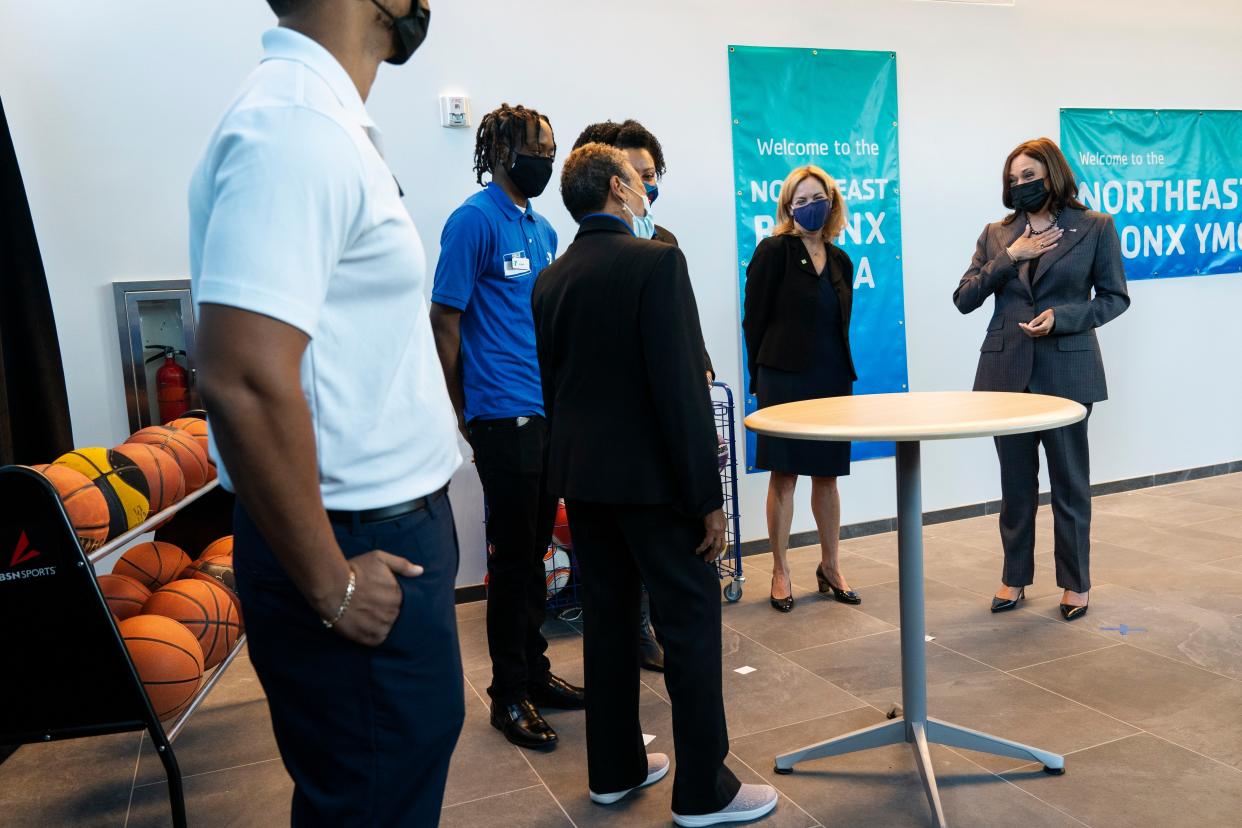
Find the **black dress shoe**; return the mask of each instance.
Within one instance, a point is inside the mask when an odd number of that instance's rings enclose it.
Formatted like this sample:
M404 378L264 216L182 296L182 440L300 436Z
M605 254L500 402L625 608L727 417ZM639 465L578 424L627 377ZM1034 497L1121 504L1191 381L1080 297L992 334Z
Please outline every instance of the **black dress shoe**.
M1088 610L1088 605L1077 606L1061 603L1059 606L1061 614L1064 620L1069 621L1076 620L1086 615Z
M995 613L1012 610L1016 607L1019 601L1024 599L1024 587L1019 589L1019 595L1014 599L1007 599L999 598L994 596L991 605L991 612Z
M852 605L857 605L862 603L861 597L853 590L845 591L834 586L823 572L822 565L817 565L816 574L820 594L828 594L839 602Z
M531 702L540 707L568 710L576 710L585 708L585 694L584 689L570 684L557 676L549 674L546 682L541 685L531 688L529 695Z
M547 749L555 746L558 740L557 734L543 718L530 700L523 700L516 703L502 706L493 701L491 709L491 724L503 732L508 741L520 747L536 749Z

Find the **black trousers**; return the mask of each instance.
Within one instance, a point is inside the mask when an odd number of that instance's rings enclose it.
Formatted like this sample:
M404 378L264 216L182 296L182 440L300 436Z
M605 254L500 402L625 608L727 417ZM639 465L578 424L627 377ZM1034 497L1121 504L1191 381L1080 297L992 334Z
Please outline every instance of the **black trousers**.
M295 784L291 821L294 826L422 826L438 824L449 763L464 720L464 693L454 605L458 551L454 522L447 495L440 494L425 509L393 520L332 527L347 558L379 548L424 566L423 576L400 579L404 599L400 613L385 643L373 648L355 644L327 628L293 585L246 512L238 506L234 516L234 566L246 627L250 658L266 694L275 735L284 765Z
M671 700L677 769L673 787L672 810L681 815L709 814L726 806L735 796L741 784L724 764L729 748L722 692L720 591L717 570L693 552L703 536L702 521L684 516L667 506L624 506L569 500L567 506L583 591L586 713L589 789L597 793L611 793L641 785L647 774L646 752L639 717L639 586L645 581L653 610L658 613L660 639L666 651L665 683Z
M547 680L551 666L545 654L548 644L540 631L546 614L547 588L543 559L551 540L558 501L546 492L547 424L543 418L533 417L520 428L513 419L502 421L472 420L469 426L470 439L487 506L487 535L492 548L488 558L487 631L493 674L489 696L500 705L515 703L528 695L529 688Z
M1088 420L1093 406L1087 404L1088 416L1078 423L1056 429L994 438L1000 462L1002 489L1000 531L1005 556L1002 582L1010 587L1028 586L1034 579L1035 522L1038 505L1039 444L1043 444L1048 463L1054 524L1054 554L1058 587L1083 593L1090 589L1089 565L1091 508Z

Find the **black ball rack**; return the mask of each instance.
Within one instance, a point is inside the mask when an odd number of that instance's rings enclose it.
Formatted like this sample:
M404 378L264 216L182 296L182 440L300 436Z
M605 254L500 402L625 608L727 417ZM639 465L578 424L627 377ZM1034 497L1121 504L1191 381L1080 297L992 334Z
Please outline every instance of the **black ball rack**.
M245 645L244 633L222 662L209 674L186 709L166 726L156 715L95 578L94 565L147 532L196 554L211 541L231 533L233 497L215 480L87 555L80 544L54 487L39 474L24 466L0 466L0 630L0 650L5 656L4 678L0 682L0 745L19 745L146 730L166 772L173 826L185 828L186 816L182 778L171 744ZM92 692L82 692L88 682Z

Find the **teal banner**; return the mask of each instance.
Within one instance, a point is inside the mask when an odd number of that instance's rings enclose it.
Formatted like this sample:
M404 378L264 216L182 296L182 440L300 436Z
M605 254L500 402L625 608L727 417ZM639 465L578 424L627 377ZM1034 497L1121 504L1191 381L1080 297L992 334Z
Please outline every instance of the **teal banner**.
M1115 216L1128 280L1139 280L1242 272L1242 126L1242 111L1103 109L1061 109L1061 146L1079 183L1079 198L1088 208Z
M739 309L741 313L747 265L757 244L773 232L781 183L796 166L816 164L837 180L849 210L849 222L836 243L852 258L855 271L850 340L857 373L856 394L908 391L905 339L901 235L896 54L891 52L733 46L728 47L738 256ZM892 443L853 443L853 460L893 456ZM754 472L755 436L747 431L746 466ZM757 408L756 398L743 394L747 415ZM745 390L750 389L744 352L742 363Z

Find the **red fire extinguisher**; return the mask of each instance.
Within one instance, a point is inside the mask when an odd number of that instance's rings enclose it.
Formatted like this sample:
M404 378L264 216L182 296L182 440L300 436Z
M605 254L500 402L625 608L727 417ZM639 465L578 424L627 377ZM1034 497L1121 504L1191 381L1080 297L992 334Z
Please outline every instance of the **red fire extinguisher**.
M187 370L176 362L176 354L181 353L170 347L164 347L164 363L156 373L157 398L161 423L167 423L182 416L189 408L189 382Z

